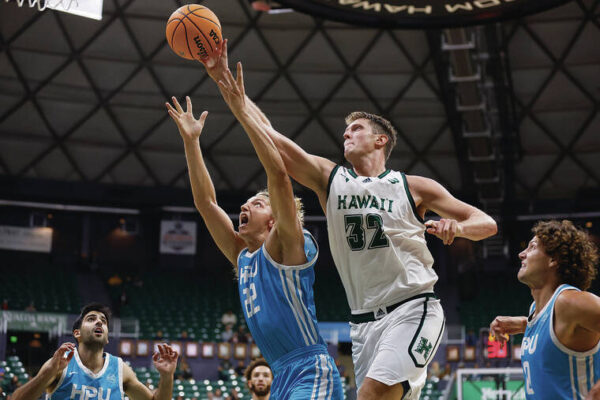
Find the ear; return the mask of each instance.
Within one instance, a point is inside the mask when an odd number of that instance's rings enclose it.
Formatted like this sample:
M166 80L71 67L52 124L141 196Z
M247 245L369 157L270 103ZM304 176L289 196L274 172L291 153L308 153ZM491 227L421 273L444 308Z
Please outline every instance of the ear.
M378 147L385 147L389 139L387 135L383 134L378 134L377 137L376 142L375 142Z
M81 338L81 333L80 329L76 329L73 331L73 335L76 340L79 341L80 336Z
M555 259L551 259L550 263L549 264L550 267L553 268L557 268L558 266L558 264L556 260Z
M270 219L268 225L269 232L273 227L275 222L275 220L274 219Z

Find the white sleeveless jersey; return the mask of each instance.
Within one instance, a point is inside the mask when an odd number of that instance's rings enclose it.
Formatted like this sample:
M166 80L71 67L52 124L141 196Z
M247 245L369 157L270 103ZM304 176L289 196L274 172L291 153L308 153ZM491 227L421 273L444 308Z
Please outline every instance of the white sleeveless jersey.
M329 177L327 200L327 223L330 247L334 261L345 289L350 308L354 315L377 310L424 292L431 292L438 277L432 267L433 258L426 245L424 223L418 214L404 174L400 172L388 170L377 177L359 177L352 169L336 166Z

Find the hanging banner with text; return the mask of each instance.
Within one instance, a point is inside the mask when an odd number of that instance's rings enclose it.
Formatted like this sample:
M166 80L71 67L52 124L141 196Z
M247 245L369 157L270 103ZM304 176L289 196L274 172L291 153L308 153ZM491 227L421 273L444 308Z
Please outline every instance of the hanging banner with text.
M160 247L160 253L165 254L171 254L194 255L196 252L196 222L192 221L185 221L163 220L161 222Z
M298 11L326 19L349 23L354 25L381 28L411 28L418 29L460 27L467 25L480 24L518 18L549 9L568 2L569 0L464 0L457 1L439 0L277 0L285 6L291 7Z
M17 311L0 311L0 320L5 321L8 330L40 332L53 330L64 328L67 323L67 314L44 313Z
M32 228L0 225L0 249L26 251L47 253L51 253L52 237L52 228L46 227L40 227Z

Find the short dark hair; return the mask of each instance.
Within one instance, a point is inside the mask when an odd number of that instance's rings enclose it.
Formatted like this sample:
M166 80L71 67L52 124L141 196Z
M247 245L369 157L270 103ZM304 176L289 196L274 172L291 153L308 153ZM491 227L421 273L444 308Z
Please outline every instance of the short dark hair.
M362 111L355 111L345 117L345 122L347 126L358 119L368 119L375 134L385 134L388 138L388 142L386 143L385 150L386 160L388 159L397 141L397 132L390 121L378 115L372 114Z
M245 379L246 377L247 382L250 382L252 375L253 370L257 367L261 366L265 366L268 367L271 372L272 377L273 375L272 371L267 361L263 358L257 358L250 363L246 369L244 373Z
M80 314L73 324L72 331L74 331L81 328L82 322L84 318L89 312L93 311L97 311L103 314L106 318L107 322L107 326L109 326L111 316L111 312L110 308L100 303L89 303L83 307Z
M569 220L551 220L537 223L532 230L533 234L539 239L545 253L556 261L558 265L557 271L562 283L569 284L583 290L587 290L597 275L597 264L599 257L597 248L588 235L584 230L577 227Z

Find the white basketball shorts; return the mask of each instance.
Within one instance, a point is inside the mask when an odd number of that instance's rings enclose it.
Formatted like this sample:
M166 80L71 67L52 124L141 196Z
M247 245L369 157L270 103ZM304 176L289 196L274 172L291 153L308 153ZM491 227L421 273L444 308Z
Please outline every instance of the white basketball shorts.
M401 305L379 320L357 324L351 323L352 352L358 391L366 376L390 386L403 382L408 381L411 390L402 399L419 399L420 392L426 381L427 366L438 349L444 328L445 322L443 311L439 300L434 298L418 298Z

